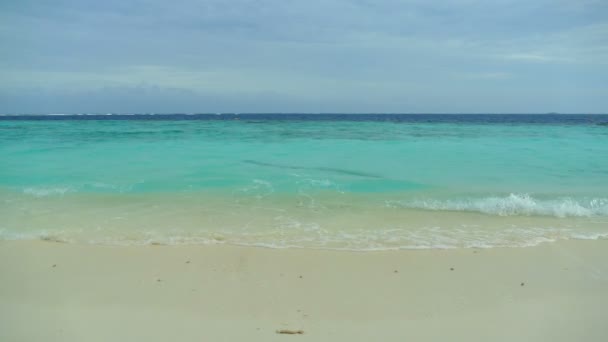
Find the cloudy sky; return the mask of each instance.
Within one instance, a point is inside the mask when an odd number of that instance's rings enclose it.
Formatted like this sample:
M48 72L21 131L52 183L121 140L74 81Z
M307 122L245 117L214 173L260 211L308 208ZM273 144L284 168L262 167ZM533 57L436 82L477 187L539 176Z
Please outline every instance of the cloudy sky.
M74 0L2 0L0 4L0 113L147 112L446 112L454 113L608 112L608 0L361 0L184 0L180 1Z

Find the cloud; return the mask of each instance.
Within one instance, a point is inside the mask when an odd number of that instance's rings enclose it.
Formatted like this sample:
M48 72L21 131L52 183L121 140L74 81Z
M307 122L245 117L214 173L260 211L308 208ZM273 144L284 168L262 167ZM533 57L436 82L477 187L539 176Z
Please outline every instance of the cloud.
M504 56L505 59L510 60L529 62L537 62L541 63L546 62L568 62L569 60L564 58L560 58L552 56L548 56L540 54L530 53L515 53L513 54L509 54Z

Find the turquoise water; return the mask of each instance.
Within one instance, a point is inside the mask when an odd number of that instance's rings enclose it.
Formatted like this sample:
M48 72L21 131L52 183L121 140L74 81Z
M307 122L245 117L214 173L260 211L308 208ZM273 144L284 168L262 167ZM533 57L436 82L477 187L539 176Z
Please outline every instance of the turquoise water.
M70 120L0 121L0 237L6 239L43 239L108 244L183 243L226 243L281 247L368 249L526 246L553 240L577 238L598 238L608 236L608 127L594 124L491 122L407 122L328 120L259 120Z

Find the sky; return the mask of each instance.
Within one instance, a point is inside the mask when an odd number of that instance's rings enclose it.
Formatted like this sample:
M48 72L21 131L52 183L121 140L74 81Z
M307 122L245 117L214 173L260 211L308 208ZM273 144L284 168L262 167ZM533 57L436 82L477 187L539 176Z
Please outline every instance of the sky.
M608 0L328 0L184 0L178 1L144 0L0 0L0 113L215 113L219 112L478 113L608 113Z

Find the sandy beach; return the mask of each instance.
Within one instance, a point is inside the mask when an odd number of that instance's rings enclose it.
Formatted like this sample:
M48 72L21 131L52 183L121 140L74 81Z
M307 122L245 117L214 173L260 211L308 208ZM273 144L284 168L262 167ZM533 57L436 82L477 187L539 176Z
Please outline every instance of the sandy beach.
M608 240L551 243L529 248L514 248L353 252L296 249L270 249L222 245L208 246L160 246L116 247L69 244L40 241L0 241L0 341L285 341L408 341L605 341L608 336L605 315L608 299ZM278 334L281 330L303 334Z

